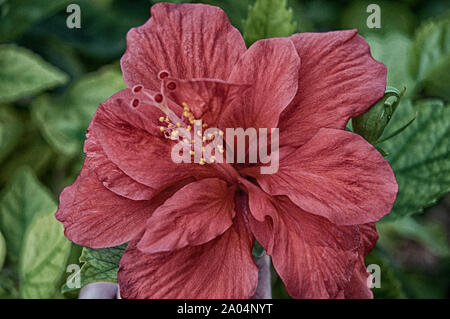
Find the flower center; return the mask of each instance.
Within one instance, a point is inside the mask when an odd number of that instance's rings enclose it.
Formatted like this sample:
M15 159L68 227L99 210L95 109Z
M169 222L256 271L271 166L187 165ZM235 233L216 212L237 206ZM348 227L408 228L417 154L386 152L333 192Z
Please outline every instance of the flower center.
M207 142L214 138L214 134L210 133L203 135L202 129L208 127L208 124L203 122L203 118L195 118L189 106L186 102L182 102L183 112L180 118L175 112L169 108L169 102L165 93L166 88L171 91L176 90L176 83L169 81L166 85L164 79L170 75L167 71L160 71L158 77L161 81L161 89L159 93L153 94L142 85L138 84L133 87L132 91L135 95L131 102L131 106L135 108L142 104L147 104L157 108L166 115L159 118L159 129L161 133L166 139L180 143L183 143L186 147L190 149L189 154L193 157L196 151L202 151L202 157L198 163L201 165L208 163L214 163L216 159L214 155L206 159L203 155ZM215 134L223 135L223 132L216 130ZM223 147L219 149L223 152Z

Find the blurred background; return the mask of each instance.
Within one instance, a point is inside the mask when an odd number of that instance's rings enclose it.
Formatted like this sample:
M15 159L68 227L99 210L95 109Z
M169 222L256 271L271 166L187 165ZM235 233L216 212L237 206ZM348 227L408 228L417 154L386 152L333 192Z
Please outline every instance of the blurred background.
M150 6L157 1L139 0L130 1L122 0L0 0L0 298L76 298L78 289L61 289L71 272L66 265L83 263L79 261L82 248L66 241L61 226L53 217L61 190L75 180L83 161L82 147L87 126L99 103L124 87L118 60L125 51L127 30L144 23L150 17ZM223 7L234 26L244 33L248 45L259 38L288 35L294 32L323 31L357 28L370 44L373 56L388 66L388 84L399 89L406 87L406 93L385 132L394 132L415 117L415 121L400 134L378 145L384 151L396 174L400 187L399 198L392 213L377 225L380 235L379 243L367 260L367 264L378 264L381 268L381 288L374 288L375 298L448 298L450 293L450 248L449 243L450 221L450 114L450 1L442 0L364 1L308 0L270 1L240 0L212 1L201 2ZM69 4L78 4L81 9L81 28L68 28L65 23L69 15L65 10ZM376 3L381 9L381 28L370 29L367 25L367 5ZM282 283L275 274L273 280L274 298L289 298Z

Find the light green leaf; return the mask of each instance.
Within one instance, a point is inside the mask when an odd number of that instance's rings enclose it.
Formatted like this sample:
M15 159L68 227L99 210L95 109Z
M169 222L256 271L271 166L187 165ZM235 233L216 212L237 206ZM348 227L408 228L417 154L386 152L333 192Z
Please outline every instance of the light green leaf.
M11 45L0 45L0 102L10 102L26 96L32 95L57 86L66 83L68 79L67 75L51 65L47 63L34 53L26 49Z
M450 72L448 72L450 68L450 16L436 21L432 21L422 26L416 34L411 53L411 69L412 73L421 84L428 96L436 97L441 97L450 101Z
M8 252L7 258L14 264L19 260L24 241L25 234L34 217L41 214L54 210L55 204L47 189L46 190L35 177L30 168L25 167L18 170L14 177L6 187L3 195L0 200L0 228L5 238Z
M125 87L120 71L113 67L108 67L99 71L86 76L72 86L67 95L60 99L53 99L48 96L42 96L34 101L32 108L33 117L46 139L56 152L66 155L71 156L80 152L84 141L87 127L99 104L104 101L112 95Z
M383 63L387 66L387 85L394 87L400 90L404 87L406 87L405 97L412 96L415 89L415 82L410 74L409 63L409 57L412 41L404 35L400 33L389 33L388 35L382 36L372 34L366 37L366 39L370 46L372 55L375 59Z
M4 238L0 230L0 271L2 268L5 260L6 254L6 246Z
M127 245L127 243L119 246L101 249L93 249L84 247L80 258L80 262L84 263L81 268L80 272L81 288L90 283L102 281L103 282L117 282L117 274L119 267L119 263ZM65 284L62 289L62 293L65 293L76 289L70 288Z
M249 10L248 16L244 23L244 38L248 46L260 39L275 37L283 37L292 35L296 28L296 23L292 21L293 12L291 8L287 9L287 0L256 0L254 5Z
M17 143L21 134L23 130L23 126L21 123L19 118L16 114L13 109L7 106L0 106L0 162L9 154Z
M20 279L20 294L22 298L52 298L58 289L58 285L62 276L65 271L66 262L70 253L71 243L65 238L62 224L55 219L54 214L56 210L56 205L46 213L36 216L27 231L25 237L21 256L19 273Z
M425 208L435 203L438 198L450 191L450 105L445 105L439 100L425 100L412 105L408 100L404 100L397 108L391 121L384 134L387 136L406 123L417 113L417 118L409 127L400 134L380 144L383 149L389 154L386 158L394 170L399 187L398 196L391 213L382 220L386 221L420 212Z
M23 0L5 0L0 2L0 11L2 14L0 21L0 42L8 42L19 36L35 23L53 14L62 9L68 4L72 3L72 0L53 0L49 1ZM60 27L66 27L64 25Z

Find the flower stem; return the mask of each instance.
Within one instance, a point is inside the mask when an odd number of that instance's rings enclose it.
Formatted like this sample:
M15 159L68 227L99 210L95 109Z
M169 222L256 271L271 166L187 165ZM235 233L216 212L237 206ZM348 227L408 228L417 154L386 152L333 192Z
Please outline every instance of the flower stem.
M271 278L271 269L270 264L271 266L270 256L264 253L264 255L260 257L254 257L254 261L258 268L258 285L254 295L253 295L252 299L272 299Z

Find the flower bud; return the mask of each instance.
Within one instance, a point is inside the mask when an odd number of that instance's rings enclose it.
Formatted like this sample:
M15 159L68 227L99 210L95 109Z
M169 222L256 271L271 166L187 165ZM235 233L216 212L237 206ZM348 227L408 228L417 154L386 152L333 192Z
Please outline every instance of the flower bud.
M381 99L366 112L363 114L352 119L353 130L372 144L377 144L377 142L383 133L400 101L400 99L405 90L404 88L401 92L396 89L391 87L387 87L383 98Z

